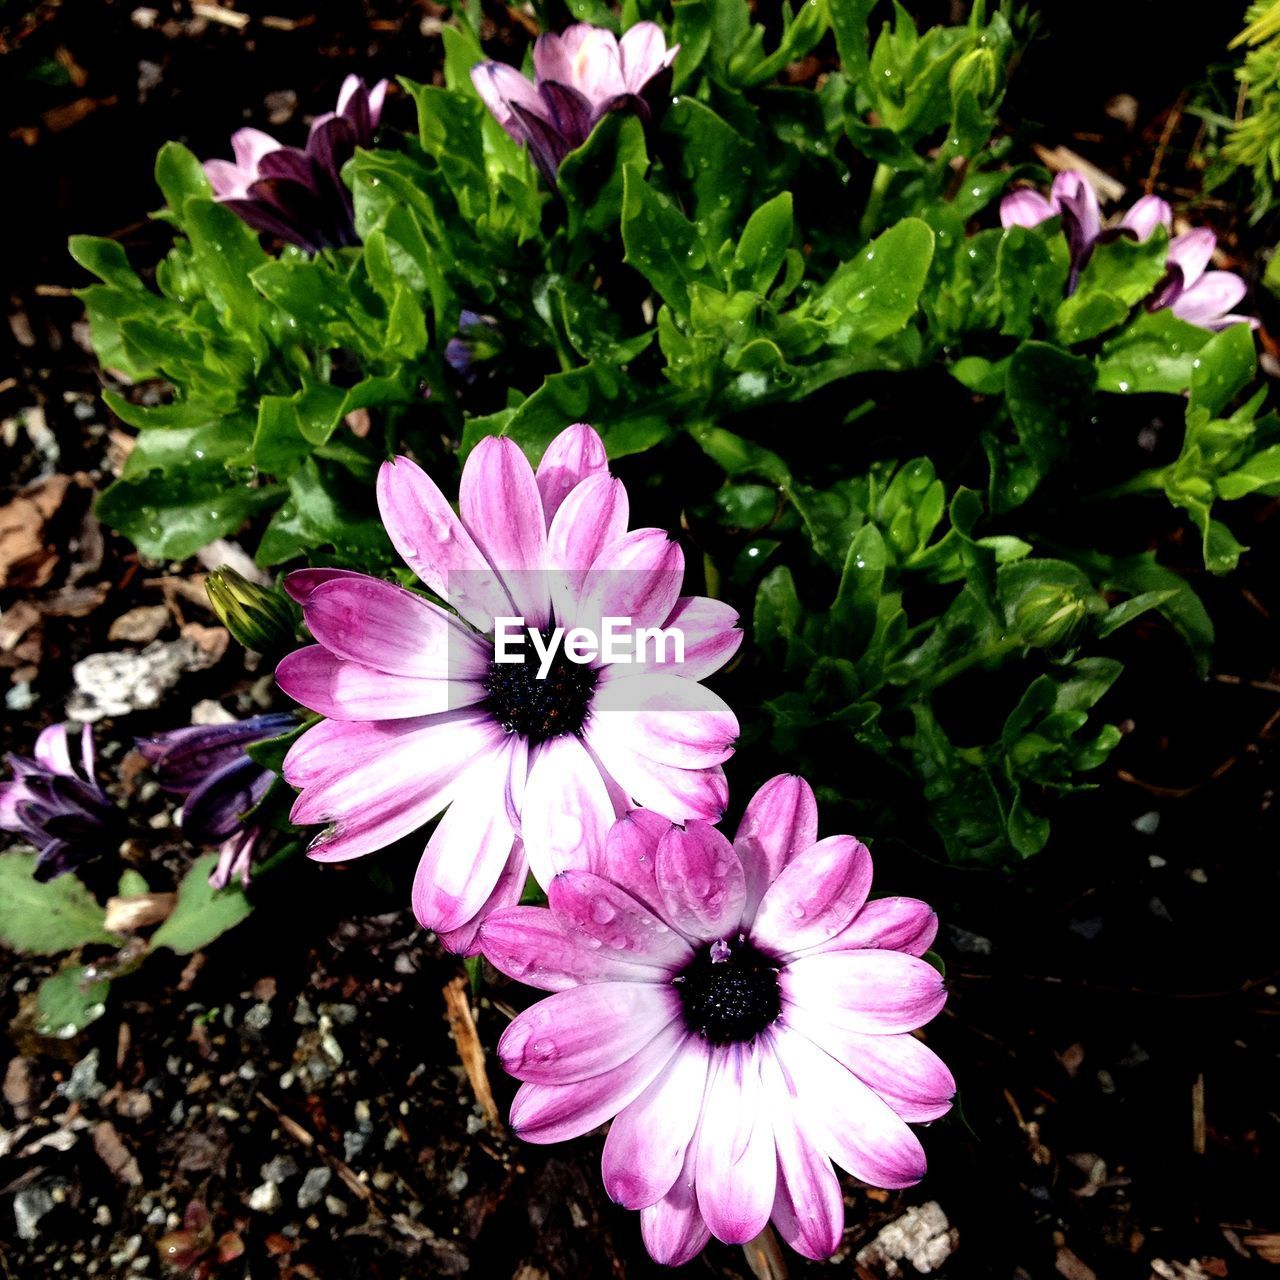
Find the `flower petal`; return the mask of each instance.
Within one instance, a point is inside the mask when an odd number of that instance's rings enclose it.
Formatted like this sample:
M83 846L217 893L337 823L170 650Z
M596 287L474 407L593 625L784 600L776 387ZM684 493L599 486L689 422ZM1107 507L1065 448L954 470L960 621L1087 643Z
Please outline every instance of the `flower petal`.
M536 470L536 480L542 499L545 517L549 529L561 505L572 490L587 478L609 474L605 447L598 433L587 423L575 423L559 433L546 448ZM538 59L538 50L549 37L540 37L535 46L535 64ZM540 78L561 79L558 75L547 75L539 69ZM561 40L551 37L559 47Z
M603 548L625 533L629 515L628 496L622 482L605 473L585 479L565 497L551 522L548 537L548 566L552 570L551 589L557 620L571 622L576 619L579 595L593 563Z
M454 930L473 918L493 891L509 859L516 834L503 796L512 770L522 770L527 743L516 735L509 735L500 748L473 764L459 781L450 806L432 834L416 872L411 898L415 915L422 927L439 932Z
M468 957L479 953L481 949L479 938L480 931L486 919L495 912L515 907L521 898L527 879L527 859L522 842L517 838L513 843L507 860L494 887L473 917L455 929L436 931L442 946L450 952Z
M1121 225L1135 233L1139 241L1146 241L1153 233L1158 226L1164 226L1168 230L1172 225L1172 211L1168 203L1160 197L1149 194L1143 196L1130 207L1121 220Z
M1079 171L1069 170L1056 175L1051 188L1051 201L1055 201L1062 213L1076 221L1083 244L1087 247L1095 242L1101 230L1101 212L1097 194L1085 175Z
M667 49L665 36L658 24L647 21L642 21L633 25L624 33L619 42L619 47L624 85L627 92L639 95L649 81L667 66Z
M378 578L335 579L317 586L303 603L304 620L315 639L337 656L389 674L429 679L478 679L487 673L490 656L485 645L447 612L411 592Z
M872 863L867 848L851 836L833 836L817 842L794 858L766 890L752 925L752 938L782 956L830 939L846 927L865 903L872 883Z
M641 1211L642 1238L651 1257L661 1265L679 1266L691 1261L705 1246L712 1236L699 1211L695 1190L695 1180L699 1135L697 1131L687 1147L682 1168L671 1188L661 1200Z
M541 113L541 100L533 84L516 69L503 63L487 62L471 67L471 79L482 100L503 128L519 141L522 137L513 125L512 103L517 103L533 113Z
M66 724L49 725L38 734L32 751L36 760L47 769L56 774L66 777L77 777L77 772L71 759L68 729Z
M940 973L924 961L900 952L867 950L827 952L803 957L785 965L778 978L783 998L823 1016L840 1026L871 1034L890 1034L914 1030L931 1020L945 1004L946 992Z
M625 890L653 911L662 911L662 898L657 884L656 871L657 850L661 838L672 826L670 821L649 810L632 808L615 821L608 833L601 866L590 867Z
M519 614L527 625L541 629L549 622L548 586L545 574L547 559L547 533L541 498L532 468L517 443L506 437L488 436L480 441L469 455L460 480L459 508L462 521L491 566L498 571Z
M314 589L326 582L339 578L362 579L369 576L357 571L332 568L304 568L287 573L281 582L287 595L297 603L302 604Z
M382 465L377 479L377 497L380 514L394 547L417 576L433 592L484 633L492 630L494 618L514 611L510 598L495 572L434 481L421 468L407 458L399 457Z
M915 956L922 956L932 944L937 932L938 923L936 914L928 904L913 898L897 897L869 901L846 928L830 939L811 948L811 952L864 949L874 949L900 951Z
M521 828L534 878L545 888L560 872L572 869L594 869L602 856L605 842L616 815L607 789L596 765L578 738L563 734L543 743L534 750L521 812Z
M671 613L680 595L684 571L684 551L663 530L646 528L633 530L607 544L595 559L582 586L574 623L589 628L596 636L603 633L603 619L628 619L630 628L659 626Z
M662 897L664 918L688 936L705 941L712 941L736 932L740 923L745 896L745 880L742 865L733 847L724 835L706 823L691 820L684 829L673 825L660 840L657 857L657 881Z
M418 717L474 705L487 695L479 681L420 679L378 671L356 662L344 661L319 644L296 650L281 660L276 670L276 682L287 695L309 709L331 719L349 721L385 720Z
M632 750L657 762L685 769L701 769L724 763L731 755L740 730L736 716L720 696L697 682L673 675L631 675L629 665L604 667L594 694L590 714L597 735L616 736L625 740Z
M733 841L745 870L747 882L746 919L753 919L760 900L769 886L796 855L817 842L818 822L816 799L808 782L799 776L783 774L775 777L764 784L749 802Z
M1194 285L1204 274L1215 250L1217 241L1215 233L1209 228L1195 228L1173 238L1168 249L1167 262L1170 267L1175 266L1180 270L1184 289Z
M488 717L468 710L414 720L350 723L326 720L312 727L293 744L283 764L284 779L303 791L293 806L291 820L299 824L334 822L333 830L324 834L310 850L311 857L327 861L356 856L382 848L422 826L449 802L456 781L483 756L499 746L506 735Z
M1037 191L1026 188L1013 191L1003 197L1000 207L1000 217L1002 226L1006 228L1016 226L1031 228L1057 215L1057 209Z
M624 731L624 718L591 716L585 725L584 734L588 746L598 757L603 767L633 803L652 810L674 822L682 822L692 818L718 823L727 804L728 792L722 768L686 769L661 763L637 752ZM620 722L612 727L607 721L615 719Z
M704 679L720 669L733 657L743 640L737 611L720 601L700 596L683 596L678 598L671 612L661 625L663 631L680 634L683 642L683 661L666 661L668 657L674 658L676 651L666 652L669 646L652 643L646 645L642 657L638 655L629 668L633 674L643 674L663 672L695 681Z
M692 951L684 939L665 922L620 888L599 876L585 871L568 871L556 876L547 889L549 904L557 919L568 928L577 928L618 957L632 962L661 966L672 972L692 960Z
M504 974L528 985L544 990L559 991L587 983L621 981L669 982L668 968L630 962L588 944L576 928L564 925L549 909L531 906L510 906L493 912L485 918L478 931L479 946L490 962Z
M537 1143L554 1143L578 1137L612 1118L644 1091L658 1074L663 1071L686 1039L687 1033L677 1019L665 1027L636 1054L625 1062L599 1075L569 1084L524 1083L518 1090L510 1111L510 1126L521 1140Z
M790 1084L806 1130L822 1146L828 1156L851 1174L872 1186L892 1189L915 1185L926 1172L926 1158L918 1138L882 1098L804 1036L778 1023L770 1030L776 1052Z
M558 992L525 1009L508 1026L498 1041L498 1056L505 1070L520 1081L548 1084L572 1084L614 1069L641 1051L661 1031L680 1017L679 995L668 985L622 981L594 983Z
M778 1060L771 1036L762 1055L762 1075L773 1118L773 1130L778 1162L777 1185L771 1218L783 1239L803 1257L823 1261L835 1252L843 1235L845 1208L839 1179L819 1144L813 1141L805 1129L803 1117L790 1084Z
M614 1201L632 1210L654 1205L671 1190L682 1169L701 1114L711 1054L706 1042L696 1036L690 1036L670 1063L635 1101L622 1110L611 1125L602 1156L602 1173L606 1191Z
M785 1024L807 1037L876 1092L905 1120L914 1123L924 1123L936 1120L949 1111L956 1089L954 1078L942 1059L925 1044L909 1033L887 1034L868 1034L841 1028L818 1012L791 1006L785 1013Z
M1235 273L1220 271L1208 271L1174 300L1170 308L1177 317L1189 323L1211 328L1247 294L1246 282Z
M768 1221L776 1191L777 1160L770 1109L763 1087L758 1042L727 1044L714 1056L704 1101L695 1178L695 1186L699 1209L713 1235L728 1244L745 1243L760 1233Z

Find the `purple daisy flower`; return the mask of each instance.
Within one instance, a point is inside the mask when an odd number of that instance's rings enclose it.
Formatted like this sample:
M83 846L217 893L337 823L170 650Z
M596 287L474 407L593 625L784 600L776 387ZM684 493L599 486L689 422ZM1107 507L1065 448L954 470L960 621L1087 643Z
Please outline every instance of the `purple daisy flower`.
M96 780L94 772L94 749L91 728L85 724L80 733L78 759L73 758L70 725L47 726L36 739L33 760L11 754L8 758L14 776L12 781L0 782L0 829L21 834L37 850L36 879L46 881L71 870L114 847L122 834L119 813Z
M562 869L587 865L593 836L634 803L674 820L719 818L728 795L721 765L733 751L739 725L728 705L698 682L728 662L741 640L736 611L710 598L681 596L684 554L662 529L630 529L626 487L609 474L603 441L591 427L577 423L550 442L536 473L514 441L496 436L480 440L462 470L458 515L429 476L404 457L383 465L376 488L382 519L396 548L424 585L456 609L456 614L391 583L345 570L301 569L285 579L317 644L288 656L277 668L277 682L290 697L327 718L301 736L285 760L284 777L301 792L291 814L295 824L332 823L313 845L310 856L329 862L367 854L405 837L445 810L420 863L412 894L416 917L455 950L473 951L478 922L489 909L518 901L529 868L544 886ZM500 629L518 618L532 642L610 619L628 619L623 640L637 638L641 627L677 630L683 638L683 661L665 662L651 649L630 659L569 658L567 642L546 665L528 649L502 657L497 640Z
M183 796L182 829L185 836L197 844L220 844L220 860L209 880L220 889L236 874L247 886L252 852L259 834L256 828L244 826L244 817L263 799L276 775L253 760L247 753L247 746L281 735L298 724L294 716L288 712L267 714L225 724L192 726L162 733L137 742L137 749L153 766L163 789Z
M652 109L645 95L651 84L671 67L680 45L667 48L664 33L654 22L639 22L618 39L610 31L583 23L572 25L561 34L542 34L534 45L534 83L510 65L494 62L479 63L470 73L477 90L494 117L515 140L526 144L542 172L551 181L565 155L583 144L601 118L612 110L632 110L647 121Z
M1155 195L1144 195L1128 209L1115 229L1103 229L1097 194L1082 172L1068 170L1056 176L1047 199L1038 192L1025 188L1008 193L1000 204L1001 225L1033 227L1055 216L1060 217L1069 246L1071 266L1067 292L1071 294L1097 243L1108 235L1127 233L1145 242L1159 225L1172 231L1172 210L1166 201ZM1167 276L1145 303L1149 311L1170 308L1181 320L1214 331L1242 321L1257 328L1256 319L1230 312L1248 290L1243 278L1231 272L1206 270L1216 247L1216 235L1208 228L1198 228L1171 238L1167 258Z
M482 952L504 974L555 994L522 1012L498 1044L504 1068L523 1082L511 1107L511 1127L537 1144L573 1139L612 1119L603 1154L603 1182L614 1201L640 1211L644 1241L656 1261L674 1265L690 1260L713 1236L730 1244L750 1241L771 1221L796 1251L815 1260L832 1255L841 1240L845 1208L833 1161L866 1183L891 1189L913 1185L925 1174L925 1152L909 1125L945 1115L956 1087L947 1066L911 1033L936 1015L946 1000L941 977L921 956L936 934L936 916L924 902L904 897L867 901L873 871L868 849L849 835L818 839L816 799L804 779L783 775L768 782L750 802L733 844L710 825L694 821L677 828L643 809L616 822L589 870L567 870L550 882L548 907L515 906L490 914L479 930Z
M251 127L239 130L231 137L234 161L216 159L205 162L204 169L216 199L234 210L250 226L310 252L357 244L352 196L341 179L341 169L359 147L370 148L381 113L387 87L385 79L369 90L358 76L349 75L343 83L336 110L314 119L305 148L284 146L271 136Z

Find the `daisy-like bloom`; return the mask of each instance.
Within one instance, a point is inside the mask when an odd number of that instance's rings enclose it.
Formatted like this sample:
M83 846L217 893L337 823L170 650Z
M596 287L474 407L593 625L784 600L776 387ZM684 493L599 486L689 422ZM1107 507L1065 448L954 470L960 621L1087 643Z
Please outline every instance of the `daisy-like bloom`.
M223 889L233 876L249 884L252 853L260 833L244 823L244 818L264 797L276 775L249 757L246 747L283 734L298 723L288 712L262 715L224 724L192 726L162 733L137 742L137 749L152 765L163 789L184 797L181 819L183 834L197 844L220 845L220 860L209 878L214 887Z
M359 147L370 148L380 117L387 87L385 79L369 90L358 76L349 75L342 85L336 111L316 117L304 148L285 146L264 132L251 128L240 129L230 139L235 160L208 160L203 167L216 199L234 210L250 226L310 252L357 244L352 196L341 179L341 169Z
M585 24L572 25L561 34L543 34L535 43L533 56L535 75L533 83L510 65L494 62L480 63L471 70L472 80L486 105L502 127L517 141L527 144L535 161L548 180L553 180L561 160L586 141L597 122L611 110L632 110L647 121L658 92L657 82L672 65L680 45L667 48L663 32L654 22L635 23L619 40L608 30Z
M609 474L603 442L591 427L577 423L552 440L535 472L514 440L490 436L475 446L462 472L458 514L426 473L404 457L383 465L376 488L381 516L394 546L423 584L457 613L391 583L347 571L300 569L285 580L316 643L285 658L276 679L287 695L326 718L294 744L284 764L284 778L301 791L291 815L295 824L332 823L311 848L311 856L328 862L368 854L407 836L447 809L427 844L412 891L416 917L455 950L473 951L478 922L489 909L518 901L529 868L544 887L559 870L583 865L616 814L637 803L673 820L719 818L728 797L721 764L731 753L739 725L726 703L699 683L729 660L741 640L735 611L716 600L681 595L684 554L662 529L629 529L626 487ZM651 645L642 661L571 660L563 645L544 671L531 643L498 661L499 620L520 618L531 640L580 626L600 635L604 618L627 619L623 640L642 627L676 629L683 637L684 661L666 663Z
M603 1182L613 1200L640 1211L644 1241L655 1260L676 1266L692 1258L712 1236L729 1243L748 1242L771 1220L785 1240L806 1258L828 1258L840 1243L845 1211L833 1161L871 1186L900 1189L925 1174L925 1153L908 1123L933 1121L948 1111L955 1084L943 1061L911 1033L937 1014L946 1000L941 977L922 957L936 933L936 917L926 903L905 897L867 901L873 871L868 850L850 835L817 838L817 805L806 781L782 775L768 782L750 802L733 844L711 826L694 820L678 828L641 809L615 823L591 869L565 871L549 885L549 907L516 906L492 913L479 930L483 953L513 979L556 993L519 1014L499 1040L502 1065L523 1082L511 1107L511 1126L524 1139L543 1144L575 1138L612 1119L603 1154Z
M34 760L10 754L8 758L14 779L0 783L0 829L22 835L37 851L35 878L44 882L71 870L104 853L114 850L123 834L119 813L95 778L92 732L87 724L82 729L76 754L68 724L46 727L35 740Z
M1172 231L1172 211L1166 200L1147 194L1134 203L1114 228L1103 228L1098 197L1082 172L1068 170L1056 176L1048 198L1029 188L1018 189L1004 196L1000 207L1001 225L1031 227L1060 216L1070 251L1071 268L1067 292L1071 294L1096 244L1110 236L1128 234L1143 242L1160 226ZM1208 228L1197 228L1172 238L1168 247L1166 277L1146 301L1147 310L1171 309L1179 318L1203 328L1217 330L1241 321L1256 326L1256 319L1230 312L1248 290L1243 278L1231 272L1206 270L1216 247L1216 235Z

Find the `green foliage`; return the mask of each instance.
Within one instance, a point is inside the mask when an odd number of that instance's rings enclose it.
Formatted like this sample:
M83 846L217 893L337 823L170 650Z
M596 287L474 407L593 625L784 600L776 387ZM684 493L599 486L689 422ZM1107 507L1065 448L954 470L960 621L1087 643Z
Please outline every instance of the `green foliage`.
M0 855L0 942L14 950L32 954L52 955L93 943L117 944L120 940L103 929L104 910L74 875L65 874L46 882L37 881L34 877L36 854L19 852Z
M217 862L219 856L215 853L202 856L192 863L178 888L177 902L173 911L151 937L152 949L167 948L179 955L187 955L201 949L245 919L253 910L240 885L235 883L222 890L214 889L209 882L209 877Z
M1169 540L1191 519L1212 572L1232 569L1243 550L1222 521L1222 504L1280 493L1280 436L1257 391L1252 335L1242 326L1215 335L1152 307L1166 273L1168 235L1107 234L1076 279L1060 220L1004 229L991 206L1011 180L1048 176L1013 159L999 113L1016 52L1010 6L975 3L962 24L921 29L902 5L870 0L793 0L766 13L742 0L683 0L610 7L581 0L573 14L618 30L646 17L682 47L650 119L615 111L546 179L483 107L469 74L485 54L466 20L444 29L444 85L400 81L417 115L412 137L389 133L345 166L360 246L331 253L272 252L213 199L195 157L170 144L156 162L174 247L144 280L113 242L77 237L71 251L100 282L82 291L100 361L143 389L106 398L139 440L98 510L150 557L186 556L215 537L242 532L264 566L334 562L383 574L396 563L372 500L377 465L396 451L413 452L449 493L468 450L487 435L511 436L534 462L569 422L590 421L631 472L633 501L683 519L701 550L707 580L754 623L741 666L763 708L743 716L744 749L763 749L849 798L883 786L899 814L919 815L918 843L963 863L1010 864L1044 847L1057 796L1090 782L1116 741L1105 697L1124 681L1113 636L1139 617L1175 630L1199 675L1208 672L1213 624L1187 579L1164 563ZM201 890L194 869L177 912L152 941L181 950L248 904ZM1162 438L1161 466L1133 461L1154 411L1135 396L1160 397L1158 417L1186 428ZM1151 531L1141 555L1110 532L1126 519ZM284 740L254 750L277 765ZM981 724L967 724L956 705L982 709Z

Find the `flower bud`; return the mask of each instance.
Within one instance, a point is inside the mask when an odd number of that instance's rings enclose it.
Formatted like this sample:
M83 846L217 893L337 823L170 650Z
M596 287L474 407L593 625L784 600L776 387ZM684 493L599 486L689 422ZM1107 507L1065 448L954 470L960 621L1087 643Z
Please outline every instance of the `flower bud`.
M988 48L974 48L956 61L949 74L949 85L953 102L963 94L970 94L980 105L991 106L1000 89L1000 68L994 52Z
M233 569L224 567L210 573L205 580L206 590L214 613L234 638L246 648L269 655L288 649L295 644L297 619L294 609L277 589L252 583Z
M1069 586L1046 582L1032 585L1017 601L1012 610L1011 622L1021 638L1032 647L1046 647L1069 644L1079 635L1089 610L1089 601L1085 595Z

